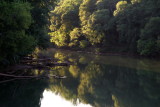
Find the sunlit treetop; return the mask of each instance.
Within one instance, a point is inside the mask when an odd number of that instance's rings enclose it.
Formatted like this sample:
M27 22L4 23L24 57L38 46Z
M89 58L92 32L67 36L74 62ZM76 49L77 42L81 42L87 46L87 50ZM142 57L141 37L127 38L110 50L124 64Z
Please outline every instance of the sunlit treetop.
M119 1L116 5L116 10L114 12L114 16L115 16L120 12L124 10L127 6L127 1Z
M131 0L131 2L132 4L139 3L143 0Z

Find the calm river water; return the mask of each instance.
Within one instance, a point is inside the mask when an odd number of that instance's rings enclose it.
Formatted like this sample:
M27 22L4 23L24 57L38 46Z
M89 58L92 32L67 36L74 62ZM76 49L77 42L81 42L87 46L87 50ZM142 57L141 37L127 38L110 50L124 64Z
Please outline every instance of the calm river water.
M68 76L64 79L47 78L25 79L18 79L1 76L0 87L0 107L160 107L160 61L156 60L148 59L140 58L142 59L128 57L124 56L101 56L97 55L74 52L58 50L50 49L50 50L39 53L44 57L53 58L60 62L64 62L67 61L72 63L71 65L64 67L60 66L52 67L46 70L43 69L39 70L34 69L28 70L23 70L17 71L18 75L20 73L26 74L39 75L43 74L52 75Z

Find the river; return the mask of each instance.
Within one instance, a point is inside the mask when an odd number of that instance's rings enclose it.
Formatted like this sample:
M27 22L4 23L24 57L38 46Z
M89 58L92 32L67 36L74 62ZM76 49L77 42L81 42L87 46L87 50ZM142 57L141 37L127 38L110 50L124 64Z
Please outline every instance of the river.
M60 62L71 62L71 65L67 66L63 66L49 67L51 68L46 70L44 69L39 70L37 69L28 69L16 71L17 74L21 73L26 74L38 75L43 74L66 76L67 78L62 79L48 78L22 79L18 79L1 76L0 87L0 107L160 107L160 60L141 58L129 57L125 56L99 55L95 55L90 53L76 52L66 51L62 50L48 49L50 50L40 52L40 55L46 57L55 59Z

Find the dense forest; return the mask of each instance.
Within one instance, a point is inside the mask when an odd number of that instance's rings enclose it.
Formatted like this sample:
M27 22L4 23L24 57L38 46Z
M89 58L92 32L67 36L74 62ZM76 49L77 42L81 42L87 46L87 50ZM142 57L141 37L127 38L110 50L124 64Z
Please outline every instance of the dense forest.
M160 58L160 0L0 0L0 96L0 106L3 107L41 107L41 103L45 97L44 91L53 92L47 95L50 95L54 94L59 97L64 98L59 102L66 106L62 100L72 102L75 106L79 104L88 104L94 107L160 107L160 62L158 58ZM48 107L49 102L53 102L53 106L58 106L54 103L59 101L52 98L51 100L46 97L47 99L45 103Z
M4 64L8 64L15 63L21 58L19 57L25 56L33 52L35 48L35 47L46 48L49 46L50 40L48 33L49 29L48 28L50 22L49 21L49 12L54 6L54 1L56 0L1 0L0 3L0 11L1 9L0 18L0 62Z
M90 48L95 49L95 52L127 52L135 53L140 55L149 56L160 55L160 0L122 0L124 1L116 0L0 0L0 11L1 9L0 18L0 63L5 64L17 63L20 58L27 55L32 53L36 47L43 48L47 48L50 46L61 48L73 49L80 50L84 50Z
M91 46L97 52L106 52L110 51L119 52L128 52L146 56L154 56L160 54L160 1L158 0L120 0L64 0L60 0L56 5L55 9L51 13L51 24L50 28L51 32L49 33L51 37L51 41L58 47L62 47L80 50L81 49L87 49Z

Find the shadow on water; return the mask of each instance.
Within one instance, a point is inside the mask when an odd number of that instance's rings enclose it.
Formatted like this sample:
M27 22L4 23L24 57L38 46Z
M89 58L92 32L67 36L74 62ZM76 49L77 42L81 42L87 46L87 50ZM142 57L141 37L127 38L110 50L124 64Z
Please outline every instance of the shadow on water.
M46 81L42 80L18 80L10 82L4 84L0 84L0 106L3 107L40 107L40 101L42 97L43 92L47 86L47 85Z
M47 73L51 75L65 75L68 77L65 79L58 79L52 78L42 79L20 80L5 83L0 85L0 107L40 107L40 102L43 97L42 95L44 90L49 90L57 94L76 105L78 101L85 104L89 104L94 107L160 107L160 72L157 70L160 70L159 62L146 59L138 59L132 58L126 57L128 58L117 56L98 56L80 53L77 53L65 51L60 51L48 50L50 51L40 53L42 54L46 54L50 57L55 57L59 62L68 61L72 63L72 65L65 67L51 67ZM45 70L32 70L32 74L37 75L46 72Z

